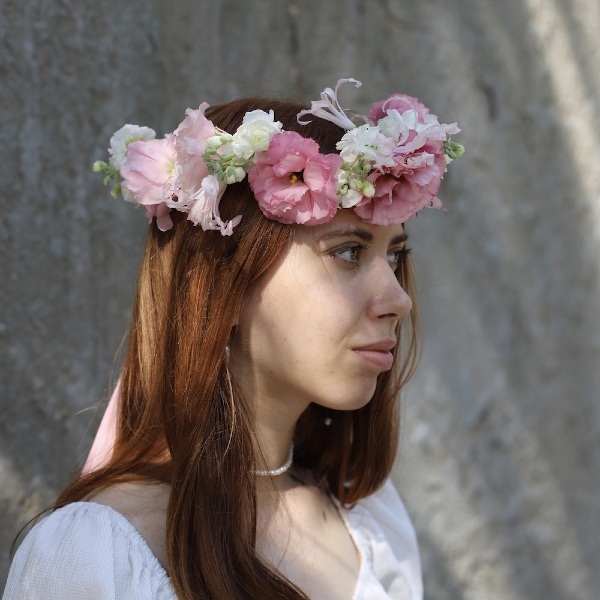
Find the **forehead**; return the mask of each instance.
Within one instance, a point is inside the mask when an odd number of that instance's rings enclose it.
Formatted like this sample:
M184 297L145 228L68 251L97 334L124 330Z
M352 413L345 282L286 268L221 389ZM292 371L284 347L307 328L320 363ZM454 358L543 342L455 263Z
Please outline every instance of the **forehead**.
M320 240L345 235L352 236L353 232L358 237L365 237L366 233L372 240L384 243L390 243L404 234L404 224L397 224L382 226L374 225L363 222L353 210L347 209L342 209L337 211L336 215L328 222L324 224L313 226L298 226L296 234L296 240L306 243L313 243Z

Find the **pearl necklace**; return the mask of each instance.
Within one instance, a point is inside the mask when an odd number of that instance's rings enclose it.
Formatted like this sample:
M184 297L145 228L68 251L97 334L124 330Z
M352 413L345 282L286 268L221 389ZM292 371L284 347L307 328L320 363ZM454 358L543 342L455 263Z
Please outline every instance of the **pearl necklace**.
M270 469L260 470L254 470L254 475L259 476L278 476L288 471L292 464L293 460L293 451L294 449L293 444L290 447L287 460L283 465L275 469L269 470Z

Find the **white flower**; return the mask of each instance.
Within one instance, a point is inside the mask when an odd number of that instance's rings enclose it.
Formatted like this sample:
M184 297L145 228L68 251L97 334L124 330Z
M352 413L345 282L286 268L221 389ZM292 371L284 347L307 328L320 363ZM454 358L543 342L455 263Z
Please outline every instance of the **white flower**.
M233 153L241 160L254 162L258 158L258 154L267 150L273 136L282 131L282 123L278 121L274 121L274 113L272 109L267 113L261 110L254 110L245 114L242 124L233 136L232 147Z
M395 147L394 140L383 135L377 126L363 125L347 132L336 146L345 162L351 165L361 159L377 168L394 166L393 152Z
M205 146L205 150L204 154L210 156L225 156L231 153L231 143L234 139L231 135L224 132L220 132L206 139Z
M429 140L437 140L442 141L446 139L446 135L444 126L440 126L436 116L429 114L425 115L422 121L419 121L418 113L414 110L410 110L400 113L395 109L391 109L387 111L387 116L379 120L378 125L383 134L394 139L395 144L399 149L403 146L400 153L412 152L419 149ZM410 136L411 130L417 134L410 142L407 142Z
M395 154L409 155L419 150L430 141L440 141L445 142L450 134L458 129L455 124L447 125L440 125L436 116L428 113L420 121L417 110L410 110L400 113L395 109L391 109L386 112L386 116L379 120L377 125L383 134L394 141L395 149Z
M407 122L403 119L403 115L399 113L396 109L387 110L387 116L378 121L377 125L383 135L394 140L394 144L402 143L408 136L411 128ZM408 112L415 113L415 111L408 111L405 113L408 118ZM411 124L414 124L411 119Z
M373 185L369 180L362 178L354 171L346 167L343 167L336 172L337 185L336 186L336 193L342 208L353 208L361 201L363 197L371 197L375 194L375 189Z
M311 121L302 121L301 117L310 114L333 123L346 130L350 130L356 127L355 123L347 116L345 111L340 105L337 97L339 89L344 83L353 83L357 89L363 84L354 78L347 78L345 79L339 79L334 90L330 88L326 88L321 94L321 100L317 101L312 101L310 109L300 111L297 116L298 123L302 124L306 124ZM359 115L360 119L366 121L366 117Z
M204 178L200 189L193 197L194 202L190 205L188 219L195 225L201 225L203 230L213 229L217 228L216 223L219 214L218 207L219 200L224 190L225 185L219 182L217 178L211 174Z
M127 146L134 141L147 141L156 138L156 132L150 128L127 124L113 134L110 140L110 147L108 150L110 155L109 163L118 170L120 170L127 156Z
M352 180L356 181L356 175L351 172L341 168L336 174L337 181L336 192L342 208L351 208L357 205L362 200L362 194L356 188Z
M232 184L237 182L241 182L246 176L246 171L241 167L232 165L226 168L224 172L224 179L227 184Z
M225 222L221 219L219 211L219 203L226 187L226 183L218 180L217 176L209 175L202 180L201 188L193 197L193 203L189 208L188 220L195 225L200 225L204 231L209 230L218 230L224 235L231 235L234 227L241 221L241 214L235 217L229 221Z
M217 176L220 180L224 180L229 184L244 180L246 173L243 167L246 161L238 159L233 151L233 136L224 132L206 139L205 151L203 155L203 159L209 168L209 172Z

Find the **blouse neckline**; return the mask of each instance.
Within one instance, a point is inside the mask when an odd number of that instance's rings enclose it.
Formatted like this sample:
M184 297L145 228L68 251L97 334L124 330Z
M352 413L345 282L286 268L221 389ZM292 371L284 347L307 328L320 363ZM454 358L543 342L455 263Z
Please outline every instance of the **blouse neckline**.
M126 531L131 537L142 553L144 559L163 581L172 585L169 575L152 550L145 539L131 521L119 511L108 505L91 500L74 502L62 508L69 506L86 508L91 505L110 514L122 530ZM343 507L334 499L335 505L350 536L359 554L359 569L355 589L352 596L352 600L362 597L360 593L364 594L368 579L368 548L365 540L360 534L358 528L354 527L350 521L349 511Z

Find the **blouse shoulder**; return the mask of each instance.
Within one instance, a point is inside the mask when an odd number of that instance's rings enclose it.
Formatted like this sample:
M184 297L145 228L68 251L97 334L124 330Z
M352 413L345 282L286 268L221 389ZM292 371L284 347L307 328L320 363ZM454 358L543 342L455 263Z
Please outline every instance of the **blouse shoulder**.
M108 506L90 502L76 502L57 510L37 524L26 536L15 555L2 600L62 599L95 600L110 600L153 598L160 600L174 600L175 596L167 574L135 527L121 514Z
M357 513L362 513L362 521L365 526L370 520L383 530L394 549L399 550L407 554L418 553L418 546L415 529L403 502L390 479L387 479L383 486L378 491L359 502Z
M396 598L410 600L421 600L423 596L422 572L418 544L414 527L406 509L392 482L388 479L378 491L360 501L352 508L344 512L344 517L349 530L360 552L363 566L368 565L369 569L361 569L362 580L360 580L355 600L366 598Z

